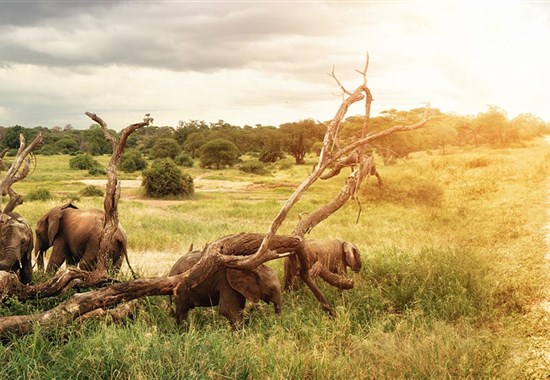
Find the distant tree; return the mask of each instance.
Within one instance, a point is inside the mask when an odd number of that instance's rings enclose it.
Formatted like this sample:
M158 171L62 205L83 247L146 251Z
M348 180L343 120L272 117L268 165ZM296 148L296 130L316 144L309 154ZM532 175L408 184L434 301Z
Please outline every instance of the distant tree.
M69 154L74 153L79 151L79 142L71 138L65 137L56 142L55 145L57 149L58 152L62 154Z
M235 144L228 140L222 139L218 139L205 143L200 149L200 166L204 168L211 168L220 169L227 166L233 166L236 162L237 164L240 154L239 150Z
M193 133L198 132L204 132L209 131L209 125L204 121L192 120L188 121L184 121L180 120L176 129L174 133L174 138L182 147L185 142L188 136Z
M112 146L104 137L103 131L99 125L93 123L83 134L84 141L81 145L81 150L93 155L112 154ZM113 131L109 131L114 135L117 134Z
M159 138L155 143L151 149L150 156L152 159L169 158L173 159L180 153L181 149L179 145L175 139L171 138Z
M200 153L200 148L206 143L211 140L209 132L206 132L194 132L188 135L183 145L183 150L188 153L194 158L198 157Z
M193 161L192 157L188 154L184 152L182 152L176 156L174 160L175 163L179 166L188 167L192 167L194 162Z
M297 122L282 124L279 128L283 136L285 150L295 158L296 164L304 164L306 154L310 152L315 142L321 140L324 133L324 127L311 119L308 119Z
M142 172L143 177L142 186L144 187L146 195L154 198L173 197L191 196L194 191L193 179L187 174L183 174L171 158L162 158L164 159L155 160L150 167Z

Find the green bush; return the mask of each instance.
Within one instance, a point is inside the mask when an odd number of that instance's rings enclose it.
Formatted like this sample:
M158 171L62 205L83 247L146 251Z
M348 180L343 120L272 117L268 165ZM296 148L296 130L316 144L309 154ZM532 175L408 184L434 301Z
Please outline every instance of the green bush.
M134 149L129 149L122 155L119 167L123 172L131 173L135 171L142 170L147 168L148 164L142 154L138 150Z
M176 156L174 160L177 165L185 167L193 167L193 160L189 154L182 152Z
M257 160L251 160L242 164L239 169L244 172L249 173L263 175L268 173L269 172L266 167L263 163Z
M95 167L101 167L100 163L96 160L89 154L85 153L86 154L79 154L69 160L69 168L76 170L89 170Z
M211 168L220 169L228 166L230 167L237 163L240 155L240 152L237 146L231 141L224 139L216 139L208 142L201 146L200 151L200 166L203 168Z
M194 192L194 186L192 177L187 174L183 174L173 160L168 158L165 158L154 161L150 168L143 171L143 178L142 185L147 196L155 198L174 197L180 197L191 196Z
M100 175L104 175L107 173L105 169L99 166L97 166L89 169L88 172L89 174L95 176Z
M171 138L161 138L156 141L154 145L151 149L151 158L155 159L168 158L174 159L180 152L181 148L175 139Z
M50 200L53 198L51 192L47 189L39 188L30 192L23 198L27 201L43 201Z
M84 197L103 197L104 195L103 191L99 188L96 186L92 185L88 185L78 193Z

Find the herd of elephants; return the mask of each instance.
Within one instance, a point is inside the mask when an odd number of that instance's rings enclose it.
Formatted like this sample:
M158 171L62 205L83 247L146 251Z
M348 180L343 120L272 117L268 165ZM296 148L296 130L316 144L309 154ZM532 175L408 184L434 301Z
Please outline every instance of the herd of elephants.
M32 281L33 268L32 261L33 248L38 270L44 270L44 255L48 249L53 248L45 271L54 272L63 264L78 266L84 270L94 270L98 260L99 245L104 223L104 211L97 209L80 209L71 202L53 208L38 219L34 233L28 222L17 213L0 213L0 270L17 272L21 282L26 284ZM234 328L242 324L242 314L246 300L254 302L262 300L268 303L273 303L276 314L281 312L281 287L276 271L263 264L251 271L223 268L213 274L202 283L188 291L178 293L176 299L176 319L178 323L186 321L188 310L198 306L219 306L219 312L226 317ZM354 244L336 239L316 240L307 238L304 242L304 248L310 267L316 263L332 273L339 275L345 274L348 268L357 273L361 268L360 252ZM127 261L127 237L120 223L111 244L109 263L116 271L120 270L124 257ZM286 257L284 265L284 288L290 290L295 289L298 284L300 268L299 261L291 257ZM178 259L169 272L169 276L182 273L193 267L201 258L202 251L197 250L188 252Z

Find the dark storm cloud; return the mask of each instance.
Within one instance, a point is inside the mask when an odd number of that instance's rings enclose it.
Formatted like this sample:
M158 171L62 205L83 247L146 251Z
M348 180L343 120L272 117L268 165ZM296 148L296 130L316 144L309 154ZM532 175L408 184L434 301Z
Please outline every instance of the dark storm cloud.
M19 63L60 67L108 65L144 66L179 71L209 71L225 68L235 68L253 65L259 62L274 63L281 59L288 62L289 54L296 63L315 60L314 50L322 41L300 41L299 36L318 36L329 35L332 28L336 26L329 9L323 6L309 7L305 4L265 2L246 3L217 2L193 3L175 2L105 2L46 1L42 2L12 2L0 4L0 64L10 64ZM268 44L275 38L285 38L289 45L274 49Z

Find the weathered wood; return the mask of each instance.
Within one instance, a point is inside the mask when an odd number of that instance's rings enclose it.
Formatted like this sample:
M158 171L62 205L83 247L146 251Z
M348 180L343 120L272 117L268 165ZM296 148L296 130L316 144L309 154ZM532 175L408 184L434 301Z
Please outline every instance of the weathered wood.
M30 144L31 145L26 146L25 139L22 133L19 137L20 144L18 151L14 160L4 176L0 180L0 194L3 195L9 194L10 199L7 205L2 211L3 213L12 212L18 205L22 203L23 198L16 193L12 188L13 184L25 178L28 174L30 170L30 160L28 156L32 153L32 151L42 143L43 139L43 135L41 131ZM3 160L6 151L4 150L0 156L0 170L6 170L6 166Z
M161 278L138 279L108 286L95 290L76 294L62 303L50 310L33 315L19 316L12 316L0 318L0 337L5 337L11 335L22 335L32 332L34 325L38 325L45 331L71 322L97 309L108 309L127 301L148 296L159 295L169 295L176 291L177 287L183 286L184 289L192 289L236 257L235 266L238 267L239 257L244 257L257 251L265 235L243 233L224 237L210 244L205 248L203 256L195 266L188 271L176 276ZM69 273L62 272L44 285L42 291L48 291L58 282L60 288L64 288L64 283L75 280L72 276L76 277L83 282L106 278L101 276L101 272L86 272L72 267ZM269 247L275 252L293 252L302 248L301 239L291 236L276 236ZM33 291L37 294L36 286L26 286L20 283L14 286L13 282L19 282L16 278L5 283L1 282L4 276L0 276L0 283L0 289L7 289L5 293L13 295L20 294L24 296ZM8 278L15 275L4 272Z
M116 171L123 155L127 139L135 130L149 125L153 120L150 116L150 114L146 114L142 122L132 124L122 130L118 139L109 132L106 122L94 113L86 112L86 115L99 124L102 129L105 139L111 143L113 152L107 167L107 176L106 193L104 199L104 206L105 218L103 232L100 241L100 245L96 270L106 272L108 259L113 253L108 251L116 245L111 243L118 229L119 222L118 211L118 203L120 198L121 188ZM135 278L135 274L126 256L127 263L131 272Z

